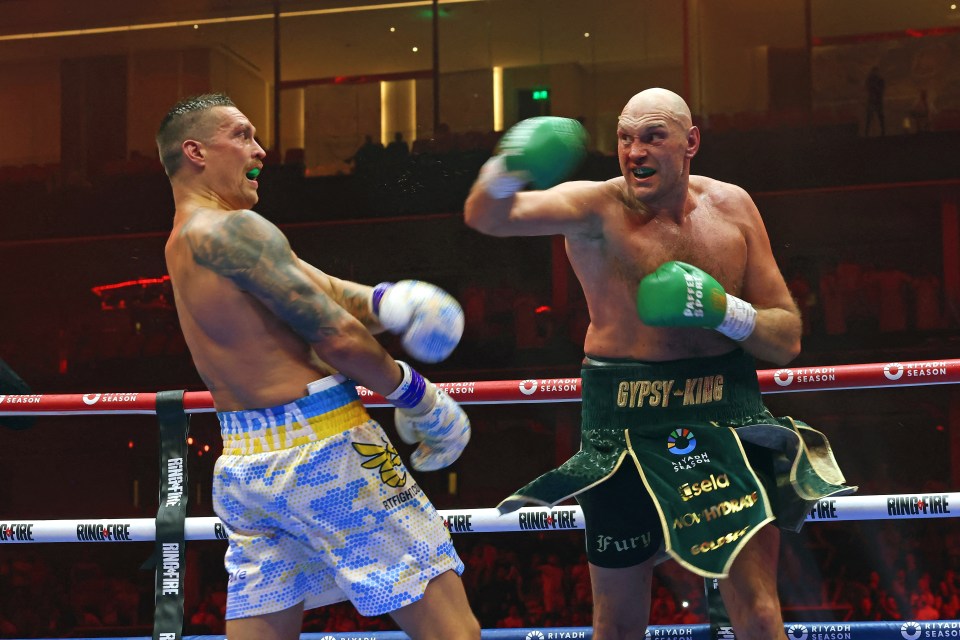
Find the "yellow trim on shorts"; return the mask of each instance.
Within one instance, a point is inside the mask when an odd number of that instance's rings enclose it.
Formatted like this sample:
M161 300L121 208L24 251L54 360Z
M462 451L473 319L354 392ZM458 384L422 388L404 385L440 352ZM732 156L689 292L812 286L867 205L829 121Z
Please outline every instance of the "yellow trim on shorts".
M224 437L223 448L223 455L248 455L293 448L311 442L319 441L344 432L369 420L365 407L358 399L348 404L328 412L307 418L307 424L303 425L298 421L292 424L282 424L245 433L230 434Z

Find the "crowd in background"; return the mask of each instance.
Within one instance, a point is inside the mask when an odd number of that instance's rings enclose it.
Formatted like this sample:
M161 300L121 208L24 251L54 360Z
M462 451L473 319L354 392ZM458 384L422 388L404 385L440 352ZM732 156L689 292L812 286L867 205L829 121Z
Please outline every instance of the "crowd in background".
M800 534L784 534L779 585L786 621L819 622L956 619L960 610L960 527L953 518L878 523L809 523ZM98 561L80 545L58 545L50 551L3 547L0 565L0 637L67 637L71 634L97 635L117 631L148 635L152 622L153 572L138 571L131 553L123 553L130 566ZM578 627L591 625L592 595L581 532L455 534L454 542L467 567L463 576L470 603L484 628ZM221 545L208 545L188 563L188 598L185 616L188 634L223 633L225 596ZM651 625L687 625L707 622L703 581L669 560L657 568L652 592ZM397 629L389 617L364 618L347 603L308 611L304 621L303 631L340 632Z

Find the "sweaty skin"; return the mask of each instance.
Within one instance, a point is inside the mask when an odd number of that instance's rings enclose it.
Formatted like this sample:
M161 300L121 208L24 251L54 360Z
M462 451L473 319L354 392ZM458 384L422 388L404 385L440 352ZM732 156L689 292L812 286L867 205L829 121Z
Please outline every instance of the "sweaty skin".
M368 333L382 330L369 308L370 288L331 277L297 258L278 227L247 208L257 203L257 182L247 176L261 166L264 152L254 139L255 128L239 110L231 107L216 107L208 117L211 129L203 143L184 151L198 155L194 162L203 162L207 173L202 180L173 180L176 208L173 229L164 250L182 330L199 374L210 391L219 412L280 405L304 395L308 383L338 371L372 381L386 395L398 385L401 371Z
M225 105L226 96L212 94L190 101L179 114L172 110L158 132L158 145L173 191L176 210L165 253L181 326L196 367L212 395L218 412L281 406L307 396L309 383L336 372L382 395L391 395L403 378L403 370L371 334L384 330L370 309L372 288L330 276L297 258L280 229L250 209L257 203L257 179L266 153L255 140L255 128L237 108ZM388 612L395 622L413 639L480 640L479 624L471 612L462 583L455 570L447 570L426 582L421 598ZM276 640L300 638L306 599L282 610L232 618L226 621L226 633L233 640ZM300 460L327 464L320 441L292 448ZM230 499L249 493L251 511L256 513L256 489L241 487ZM277 531L270 525L271 534L241 532L258 540L277 535L294 536L290 531ZM256 463L276 464L278 451L267 451ZM310 532L310 544L320 544L319 538L332 536L331 531ZM214 485L215 499L224 483L220 474ZM217 106L188 109L215 100ZM377 519L377 528L393 526ZM245 460L237 468L252 468ZM418 507L426 512L428 501Z
M584 292L591 319L583 349L588 356L663 361L721 355L740 347L760 359L783 366L800 352L801 319L775 261L761 216L748 194L738 186L690 174L690 164L700 145L700 135L682 98L664 89L647 89L628 100L618 121L618 155L622 175L604 182L578 181L564 183L545 191L525 191L500 199L491 197L486 184L495 176L481 174L465 203L465 223L481 232L497 236L563 235L567 254ZM635 302L639 281L664 263L675 260L690 263L712 275L731 294L747 301L757 309L755 330L739 344L712 329L646 326L639 318ZM779 531L769 524L754 535L730 569L729 578L720 581L719 588L738 636L750 640L784 638L783 623L776 592ZM648 624L654 557L629 568L606 568L590 564L594 609L594 640L629 640L641 638Z
M591 319L584 346L585 354L659 361L719 355L735 348L733 341L712 330L645 326L636 315L635 294L640 280L666 261L677 260L694 264L715 277L728 293L747 300L758 309L757 328L741 346L763 360L784 365L799 353L801 328L799 314L775 262L760 214L748 194L742 188L706 177L690 175L690 161L700 146L699 130L692 126L689 109L678 95L658 88L639 93L626 104L618 121L618 153L622 175L604 182L582 181L567 182L545 191L523 191L511 198L493 199L486 193L483 176L474 186L464 208L466 224L494 236L564 235L568 258L583 288Z

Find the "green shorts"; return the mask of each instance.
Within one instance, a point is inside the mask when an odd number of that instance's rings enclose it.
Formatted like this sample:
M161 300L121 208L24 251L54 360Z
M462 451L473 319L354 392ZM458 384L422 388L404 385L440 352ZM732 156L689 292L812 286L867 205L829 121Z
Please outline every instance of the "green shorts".
M685 567L705 577L725 577L738 552L762 526L775 520L782 529L799 530L809 509L822 497L850 493L856 488L846 486L825 436L801 422L773 416L761 402L754 361L739 349L718 357L647 363L635 361L588 358L583 369L581 450L565 463L528 484L498 505L503 513L527 504L553 505L575 496L582 505L586 525L588 557L592 563L606 567L630 567L651 558L661 547Z

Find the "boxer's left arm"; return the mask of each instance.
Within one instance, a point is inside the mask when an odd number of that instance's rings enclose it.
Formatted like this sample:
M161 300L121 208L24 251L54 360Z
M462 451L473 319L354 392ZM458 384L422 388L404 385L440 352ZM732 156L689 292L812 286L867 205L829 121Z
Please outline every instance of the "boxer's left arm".
M751 334L743 343L744 349L758 358L777 365L785 365L798 356L801 350L802 322L800 313L774 257L768 235L760 213L752 199L743 189L736 187L736 195L741 201L741 210L745 213L744 235L747 246L747 264L740 296L751 303L757 310L756 326Z
M375 334L387 330L402 335L402 345L408 353L423 362L438 362L448 358L461 339L464 327L464 314L459 304L451 295L432 284L413 280L402 280L396 283L386 282L371 287L333 277L299 259L307 275L333 299Z
M340 279L325 273L312 265L298 258L300 263L308 277L318 285L330 297L365 326L373 335L387 330L373 311L371 303L373 287L346 280Z
M706 328L715 330L740 344L746 351L763 360L780 365L786 364L799 354L802 326L799 311L776 264L765 228L755 205L743 189L729 185L732 190L722 202L722 208L741 231L746 247L744 275L739 287L729 293L712 275L693 265L680 262L667 262L641 280L637 296L637 310L642 321L650 326Z

